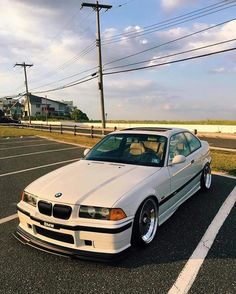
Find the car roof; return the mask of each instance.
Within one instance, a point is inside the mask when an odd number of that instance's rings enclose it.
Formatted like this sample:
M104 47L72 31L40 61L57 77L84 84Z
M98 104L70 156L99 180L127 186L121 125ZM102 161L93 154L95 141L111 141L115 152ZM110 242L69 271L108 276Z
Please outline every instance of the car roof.
M136 134L141 134L158 135L163 136L170 137L174 134L185 131L189 131L186 129L178 128L174 128L152 127L132 127L134 128L129 128L120 130L119 133ZM113 132L116 133L118 132Z

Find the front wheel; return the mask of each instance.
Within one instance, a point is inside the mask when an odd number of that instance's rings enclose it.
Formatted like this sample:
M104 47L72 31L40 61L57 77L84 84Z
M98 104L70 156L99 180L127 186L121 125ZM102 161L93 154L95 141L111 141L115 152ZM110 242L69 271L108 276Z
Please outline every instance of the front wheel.
M209 164L206 164L203 170L201 178L201 189L207 191L205 190L209 190L211 186L212 181L211 168Z
M156 234L158 222L158 209L156 201L152 198L151 197L146 199L145 199L141 205L140 206L135 216L132 235L132 245L137 245L142 247L146 246L152 242Z

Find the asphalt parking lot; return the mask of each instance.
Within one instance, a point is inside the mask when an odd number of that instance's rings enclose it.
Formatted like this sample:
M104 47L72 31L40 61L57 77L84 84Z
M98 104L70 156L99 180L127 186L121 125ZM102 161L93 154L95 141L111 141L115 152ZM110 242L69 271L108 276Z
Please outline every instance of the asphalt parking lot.
M153 293L167 293L173 286L178 277L220 208L235 187L236 179L213 175L213 188L208 192L199 192L190 199L164 224L159 228L157 237L152 245L144 250L132 248L125 258L116 263L110 264L98 263L71 259L49 254L21 244L12 235L18 223L17 219L1 222L4 219L16 213L16 204L19 200L23 188L39 177L55 169L74 161L82 156L83 152L82 148L72 145L60 143L36 137L0 139L0 241L0 293ZM236 293L236 210L234 206L221 228L191 288L188 293Z

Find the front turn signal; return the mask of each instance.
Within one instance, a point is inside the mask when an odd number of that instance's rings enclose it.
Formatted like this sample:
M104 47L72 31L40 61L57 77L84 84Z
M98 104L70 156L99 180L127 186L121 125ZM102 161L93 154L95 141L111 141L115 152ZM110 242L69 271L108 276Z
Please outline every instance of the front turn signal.
M110 211L110 217L109 219L113 221L116 221L121 220L127 217L125 213L122 209L118 208L112 208Z

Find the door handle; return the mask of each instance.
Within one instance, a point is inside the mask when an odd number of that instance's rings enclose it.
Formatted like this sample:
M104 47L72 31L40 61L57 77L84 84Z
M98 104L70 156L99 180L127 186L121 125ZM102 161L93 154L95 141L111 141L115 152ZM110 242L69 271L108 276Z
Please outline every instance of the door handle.
M194 162L194 160L192 160L191 163L192 165Z

